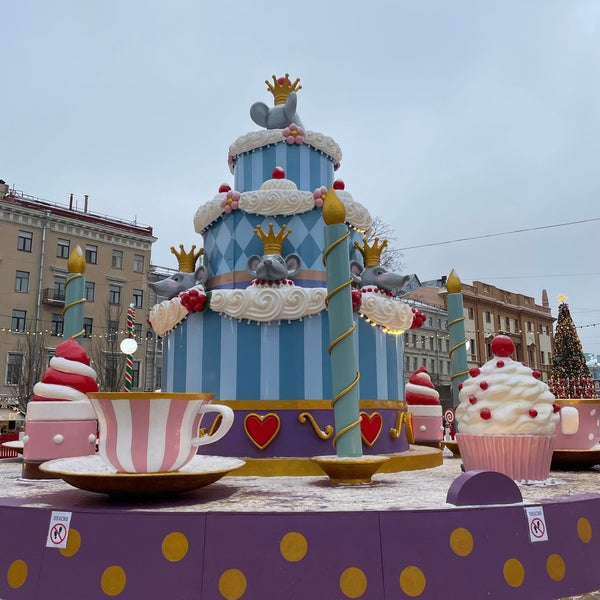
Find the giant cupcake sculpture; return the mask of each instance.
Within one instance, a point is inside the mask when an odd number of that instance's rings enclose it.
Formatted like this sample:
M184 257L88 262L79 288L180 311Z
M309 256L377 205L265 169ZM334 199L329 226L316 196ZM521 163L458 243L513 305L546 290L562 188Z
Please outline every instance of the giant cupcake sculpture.
M507 336L499 335L492 340L491 349L494 357L481 367L470 368L469 376L460 387L459 395L460 403L456 409L456 418L458 425L457 439L465 470L491 470L501 472L517 481L528 482L548 479L560 407L556 405L554 396L541 378L540 373L510 358L514 351L513 341Z

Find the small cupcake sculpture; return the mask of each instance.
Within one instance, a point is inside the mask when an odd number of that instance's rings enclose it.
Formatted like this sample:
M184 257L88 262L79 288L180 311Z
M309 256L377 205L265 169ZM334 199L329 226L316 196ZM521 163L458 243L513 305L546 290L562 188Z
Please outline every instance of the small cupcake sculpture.
M412 373L405 388L408 411L412 415L413 427L415 442L439 442L443 437L442 407L439 399L439 395L426 368L422 366Z
M459 398L460 402L456 409L456 421L458 425L457 440L465 470L488 470L501 472L518 482L529 483L548 479L560 409L555 402L555 398L541 378L540 373L510 358L514 351L514 344L508 336L500 335L493 339L491 347L494 357L481 367L471 368L467 379L460 385Z

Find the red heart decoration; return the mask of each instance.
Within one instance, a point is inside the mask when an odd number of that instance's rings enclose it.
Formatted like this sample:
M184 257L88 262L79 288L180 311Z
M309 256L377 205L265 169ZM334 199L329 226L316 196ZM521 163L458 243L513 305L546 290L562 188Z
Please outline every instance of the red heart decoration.
M251 413L246 416L244 422L244 428L246 433L250 439L260 450L264 450L275 438L278 434L281 426L280 418L277 414L271 413L262 416L255 413Z
M364 412L360 412L361 425L361 436L363 441L368 447L372 447L375 442L381 433L383 424L381 415L379 413L375 412L370 415Z

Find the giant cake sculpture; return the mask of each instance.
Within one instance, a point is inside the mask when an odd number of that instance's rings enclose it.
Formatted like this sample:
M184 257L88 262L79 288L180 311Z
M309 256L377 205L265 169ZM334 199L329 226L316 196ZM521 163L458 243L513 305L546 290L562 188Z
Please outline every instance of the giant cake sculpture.
M251 118L264 128L239 137L229 148L228 165L234 177L233 186L222 184L216 196L199 207L194 217L194 228L204 239L204 264L196 268L194 251L172 250L180 262L180 273L154 286L158 294L169 298L150 309L149 321L163 339L162 391L199 391L215 393L215 401L230 405L236 412L236 421L225 442L213 444L214 453L253 458L314 456L330 453L333 431L331 407L332 385L328 349L329 344L322 206L330 187L343 204L350 233L350 259L374 270L385 243L369 243L363 235L373 222L368 210L348 193L343 182L334 178L342 157L341 149L331 137L304 129L296 112L298 81L291 82L288 76L266 82L276 101L273 108L258 102L251 107ZM381 268L363 279L371 284L354 291L358 367L360 372L361 430L365 454L399 453L409 449L404 423L403 332L412 326L413 312L397 295L408 277L394 277Z

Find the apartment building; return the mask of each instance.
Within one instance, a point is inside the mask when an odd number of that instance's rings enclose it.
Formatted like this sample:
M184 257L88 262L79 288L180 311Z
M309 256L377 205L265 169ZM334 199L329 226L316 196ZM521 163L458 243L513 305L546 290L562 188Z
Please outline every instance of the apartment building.
M126 321L128 305L133 304L136 317L134 327L141 351L134 355L134 389L145 389L145 354L148 325L146 319L150 302L147 284L152 245L156 240L150 227L95 213L89 210L89 198L85 196L78 206L72 195L67 205L56 204L35 198L10 188L2 181L0 185L0 277L4 282L0 302L0 406L9 409L19 401L22 409L33 384L47 366L56 346L62 341L66 281L68 274L67 259L78 244L86 256L85 279L84 334L82 342L105 389L116 386L124 356L119 349L119 341L127 335Z

